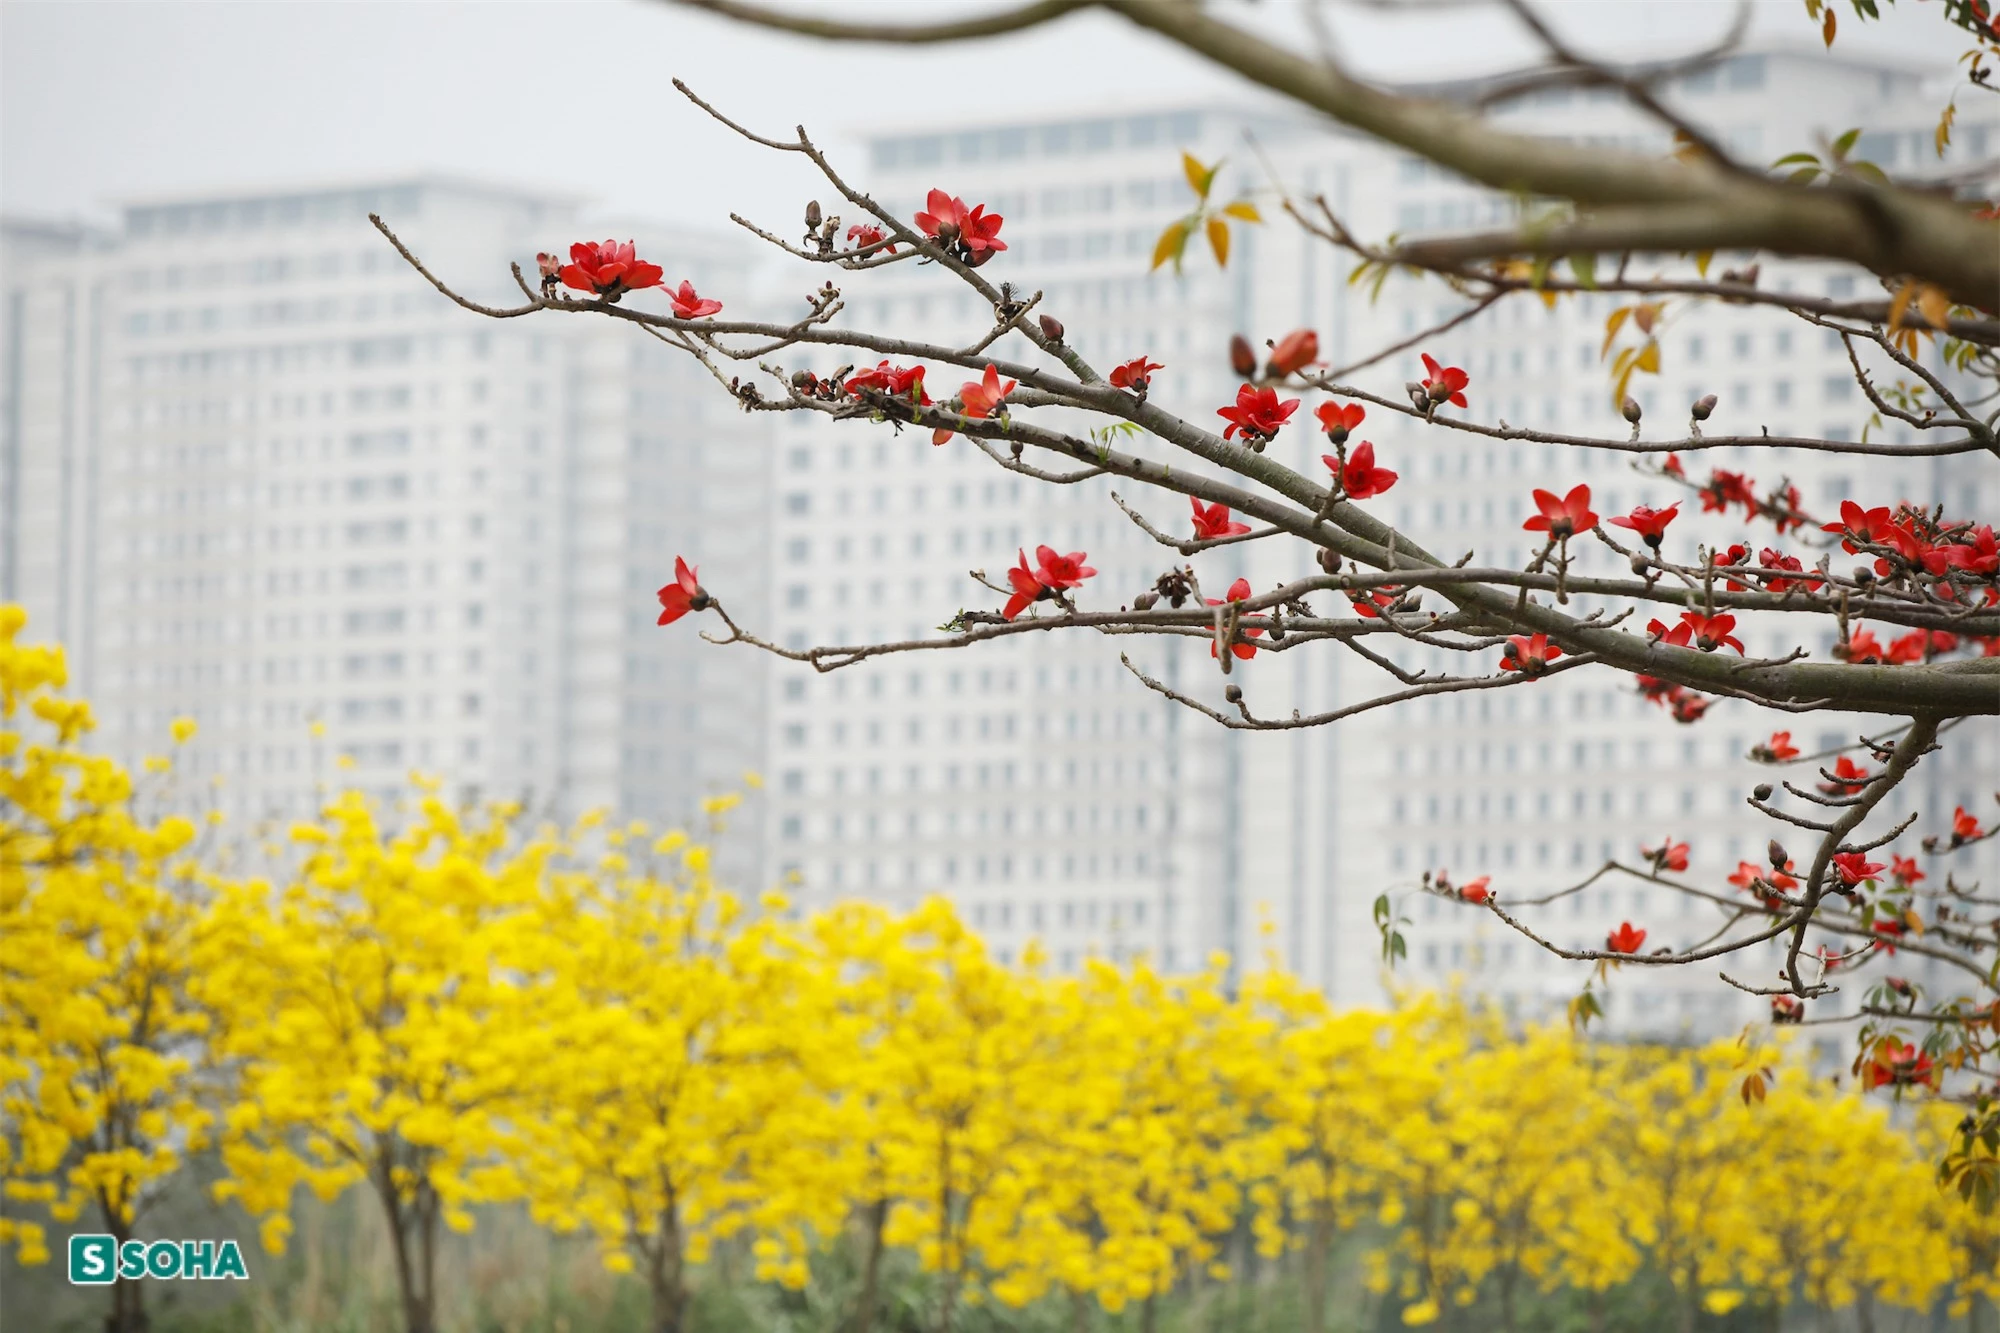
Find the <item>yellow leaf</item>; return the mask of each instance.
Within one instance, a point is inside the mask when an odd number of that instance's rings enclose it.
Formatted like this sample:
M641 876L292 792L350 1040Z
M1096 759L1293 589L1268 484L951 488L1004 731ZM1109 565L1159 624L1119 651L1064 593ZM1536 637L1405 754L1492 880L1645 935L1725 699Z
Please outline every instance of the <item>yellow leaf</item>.
M1151 268L1156 270L1171 259L1176 263L1177 268L1188 238L1189 224L1185 219L1169 225L1162 233L1153 252Z
M1223 212L1227 215L1251 223L1261 224L1263 218L1252 202L1246 200L1237 200L1225 206Z
M1942 159L1951 140L1951 132L1955 122L1956 108L1954 100L1944 109L1934 133L1935 154Z
M1600 354L1600 359L1609 354L1612 343L1624 323L1631 313L1631 307L1619 307L1611 312L1606 321L1606 334Z
M1654 374L1659 373L1661 362L1660 347L1658 341L1650 338L1640 352L1634 364L1636 370Z
M1226 267L1228 260L1230 245L1230 234L1226 223L1219 218L1212 217L1207 220L1206 226L1207 236L1212 250L1219 266Z
M1222 164L1219 160L1214 166L1204 166L1189 153L1183 152L1184 173L1191 187L1199 198L1205 202L1216 173Z
M1949 318L1951 302L1940 288L1926 284L1920 288L1915 297L1916 304L1934 330L1943 330Z
M1705 279L1714 256L1714 251L1710 249L1697 252L1695 256L1695 261L1698 273L1701 277Z
M1904 914L1904 922L1911 934L1920 935L1924 933L1925 928L1922 920L1914 908L1908 908Z

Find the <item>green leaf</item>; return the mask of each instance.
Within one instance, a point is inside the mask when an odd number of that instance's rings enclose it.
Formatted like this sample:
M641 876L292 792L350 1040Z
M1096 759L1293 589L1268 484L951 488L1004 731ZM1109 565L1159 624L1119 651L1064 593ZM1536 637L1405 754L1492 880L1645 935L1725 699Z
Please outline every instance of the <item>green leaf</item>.
M1568 257L1568 263L1578 283L1586 287L1596 288L1595 254L1576 254Z
M1772 169L1798 163L1819 164L1819 159L1815 153L1801 151L1788 154L1774 161L1771 165Z
M1862 131L1858 126L1847 131L1833 141L1831 148L1833 156L1837 159L1844 159L1852 148Z

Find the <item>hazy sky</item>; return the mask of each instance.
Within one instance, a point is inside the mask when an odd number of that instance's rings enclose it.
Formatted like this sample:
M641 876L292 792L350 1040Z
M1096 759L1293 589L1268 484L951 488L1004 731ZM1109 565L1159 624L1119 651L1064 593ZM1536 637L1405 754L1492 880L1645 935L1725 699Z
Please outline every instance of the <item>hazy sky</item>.
M0 2L0 207L15 215L108 217L117 200L201 190L355 179L431 168L508 183L532 181L587 196L595 211L725 226L727 210L789 213L805 180L767 154L752 154L680 99L668 83L676 73L751 126L775 133L803 120L832 147L882 123L959 125L979 117L1241 92L1235 80L1108 16L1079 16L1044 30L984 44L920 50L818 44L739 27L651 0L558 3L316 3L273 0L222 3ZM1366 70L1416 77L1520 59L1533 52L1504 13L1460 5L1419 18L1335 3L1327 10L1345 57ZM1580 39L1653 54L1696 46L1728 24L1723 0L1563 0L1543 8ZM1936 4L1904 0L1876 38L1906 50L1926 48L1947 65L1960 46L1940 30ZM1812 35L1798 0L1760 0L1757 28L1806 42ZM911 0L823 7L883 19L905 8L913 18L994 7ZM1300 0L1231 7L1263 24L1299 28Z

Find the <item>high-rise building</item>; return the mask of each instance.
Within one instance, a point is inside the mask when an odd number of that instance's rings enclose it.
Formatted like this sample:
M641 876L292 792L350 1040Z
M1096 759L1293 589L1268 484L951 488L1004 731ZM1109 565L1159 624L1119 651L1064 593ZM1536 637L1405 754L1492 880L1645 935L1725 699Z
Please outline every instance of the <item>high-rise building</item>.
M704 790L738 783L761 755L762 663L701 653L692 639L655 632L649 609L679 550L726 562L743 596L762 597L765 501L758 425L727 409L687 358L596 318L486 319L452 305L404 262L367 221L375 211L461 293L499 306L519 303L507 265L577 239L574 204L542 193L426 178L132 203L110 231L7 223L1 596L27 604L33 633L68 645L74 689L94 701L104 744L130 759L165 745L170 719L190 714L202 727L179 771L219 785L222 805L243 817L299 813L327 780L394 794L412 769L445 775L463 789L564 815L595 806L657 820L684 818ZM747 286L743 251L718 239L628 227L676 276L740 291Z
M1093 951L1140 950L1180 967L1217 948L1251 960L1266 950L1346 1003L1378 999L1384 982L1370 905L1383 892L1414 918L1409 979L1463 984L1525 1014L1575 995L1583 974L1482 914L1416 892L1423 870L1486 875L1511 903L1576 886L1607 859L1637 865L1642 845L1689 841L1694 873L1721 890L1739 860L1758 861L1774 826L1747 806L1750 747L1788 720L1721 700L1698 725L1680 726L1615 673L1588 672L1514 689L1433 697L1307 732L1229 733L1146 690L1119 658L1220 705L1224 679L1203 646L1069 632L948 653L891 655L826 675L782 665L773 677L775 853L823 895L950 893L1006 955L1037 939L1060 968ZM1345 368L1458 315L1467 304L1440 283L1393 278L1375 299L1347 278L1356 261L1276 217L1276 183L1372 239L1511 222L1520 204L1383 145L1278 114L1206 104L879 136L853 178L914 214L933 185L1004 214L1010 249L981 273L1041 299L1099 371L1144 352L1162 363L1153 398L1198 422L1234 396L1226 340L1316 328L1329 366ZM962 438L938 448L915 432L793 419L780 428L774 626L794 646L922 637L960 608L999 605L965 570L998 584L1020 548L1090 552L1086 605L1124 604L1177 559L1121 515L1102 480L1057 487L1012 476ZM1538 442L1451 434L1376 411L1364 430L1404 482L1372 507L1447 556L1525 563L1531 489L1590 482L1600 514L1683 497L1683 547L1731 532L1632 458ZM1770 307L1710 307L1683 322L1684 302L1661 327L1662 370L1632 383L1650 439L1685 436L1687 403L1711 391L1722 399L1706 433L1911 436L1870 418L1839 337ZM1667 96L1751 165L1865 124L1856 155L1921 174L1938 110L1928 71L1772 46L1678 78ZM1426 350L1473 373L1473 421L1624 439L1601 346L1610 310L1640 298L1593 294L1544 305L1519 297L1348 377L1394 399ZM2000 495L1963 459L1874 459L1753 449L1687 455L1688 468L1747 470L1766 491L1788 477L1814 514L1849 495L1941 501L1952 513L1991 514ZM1659 944L1689 945L1721 924L1716 911L1644 882L1613 876L1533 912L1558 945L1599 948L1608 928L1629 919ZM929 269L847 275L848 307L855 324L950 346L980 338L992 317L966 288ZM1263 717L1344 706L1394 687L1391 677L1324 644L1241 663L1230 678ZM1228 162L1216 190L1253 192L1272 223L1241 229L1226 271L1193 254L1183 273L1145 271L1156 237L1190 202L1180 150ZM1668 153L1671 135L1603 90L1551 88L1494 107L1497 120L1531 133ZM1710 968L1620 979L1613 1018L1632 1027L1711 1029L1761 1011L1764 1002L1723 988ZM1906 794L1933 824L1981 801L1994 764L1994 728L1970 722ZM1293 545L1249 544L1194 559L1209 595L1241 574L1262 589L1304 573ZM1790 730L1808 752L1883 731L1885 719L1802 715ZM1825 265L1765 263L1765 285L1849 297L1854 279ZM1322 475L1323 437L1295 424L1270 452L1308 475ZM1780 655L1796 643L1796 619L1748 619L1750 653ZM2000 122L1962 122L1945 168L1982 160ZM1163 530L1186 531L1187 516L1153 493L1123 493ZM1777 960L1759 952L1728 960L1749 984L1769 984ZM1409 664L1491 673L1493 651ZM1464 82L1426 91L1466 99L1491 86ZM1813 621L1806 646L1823 659L1827 626ZM932 368L934 397L956 390L952 372ZM801 350L787 368L832 369ZM1766 523L1751 538L1785 546Z

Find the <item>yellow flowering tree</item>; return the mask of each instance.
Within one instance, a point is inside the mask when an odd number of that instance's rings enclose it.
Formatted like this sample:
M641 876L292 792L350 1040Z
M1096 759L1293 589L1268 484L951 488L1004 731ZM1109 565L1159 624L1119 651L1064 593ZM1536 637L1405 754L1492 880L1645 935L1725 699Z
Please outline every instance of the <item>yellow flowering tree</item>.
M86 703L61 696L66 671L60 650L17 643L27 619L19 607L0 607L0 1171L6 1202L0 1236L26 1264L48 1259L45 1227L23 1209L70 1224L88 1213L121 1243L130 1237L158 1186L203 1142L210 1124L201 1089L209 1072L201 1043L205 1018L189 997L202 909L188 857L195 825L177 816L149 822L136 812L133 782L119 765L82 748L93 722ZM137 1333L146 1323L139 1282L120 1278L112 1286L111 1333ZM175 726L177 741L193 733L184 722Z
M288 1208L301 1185L327 1199L360 1182L372 1190L386 1221L408 1333L434 1333L439 1228L471 1229L470 1205L518 1194L517 1172L501 1151L506 1114L531 1074L552 1058L554 1041L541 1019L545 877L554 839L519 837L512 808L463 817L426 789L400 830L392 830L362 794L349 791L291 834L301 854L296 873L277 880L218 885L214 942L199 991L216 1016L215 1048L236 1065L239 1086L219 1134L226 1176L216 1190L262 1218L266 1247L281 1250L289 1230Z

